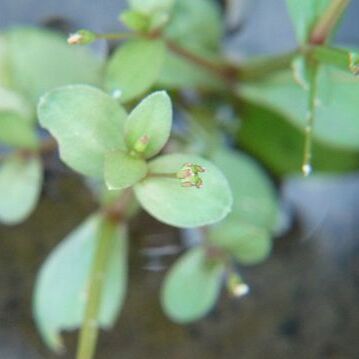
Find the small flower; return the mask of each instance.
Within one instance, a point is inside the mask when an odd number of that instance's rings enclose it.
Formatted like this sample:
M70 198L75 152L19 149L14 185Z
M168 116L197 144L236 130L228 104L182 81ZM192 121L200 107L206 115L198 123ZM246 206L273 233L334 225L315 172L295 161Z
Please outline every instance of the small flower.
M205 169L199 165L190 163L185 163L180 170L176 173L176 177L181 180L181 183L182 187L192 187L201 188L203 185L203 181L200 177L199 174L205 172Z

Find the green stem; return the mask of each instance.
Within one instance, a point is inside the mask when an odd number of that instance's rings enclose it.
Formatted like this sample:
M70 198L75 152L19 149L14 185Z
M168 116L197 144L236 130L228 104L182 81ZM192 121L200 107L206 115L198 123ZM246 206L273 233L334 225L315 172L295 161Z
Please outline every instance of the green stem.
M190 51L180 46L175 42L162 36L161 32L149 34L144 34L133 32L127 32L123 33L97 33L96 36L97 39L104 39L113 40L126 39L137 36L141 37L147 37L152 39L156 39L161 38L165 43L168 49L192 63L200 66L224 80L228 82L230 77L229 68L213 62Z
M115 238L114 233L116 230L116 224L108 219L104 219L99 228L97 248L95 252L89 280L89 287L84 319L82 324L77 355L77 359L92 359L94 356L98 334L98 318L101 302L102 292L105 276L107 262L112 250L114 239Z
M304 176L308 176L312 170L312 166L311 162L312 158L312 152L313 130L315 118L315 114L317 97L317 84L318 62L314 61L308 64L309 78L308 108L307 113L307 121L305 129L304 155L303 159L302 170Z
M314 27L311 33L309 40L310 44L324 44L328 39L339 20L350 2L350 0L332 0L328 7L324 13L320 18L317 23Z
M247 81L260 79L269 74L277 71L289 68L294 58L300 53L300 49L287 53L275 56L268 57L260 59L252 60L247 64L245 63L238 67L238 79L240 80Z
M152 172L148 173L146 177L149 178L165 178L178 179L177 174L178 173L150 173Z
M0 160L4 160L14 155L24 155L24 154L32 156L41 155L45 155L54 152L57 148L57 143L53 138L49 138L47 139L41 140L39 148L33 150L31 149L13 149L10 151L6 153L2 154L0 154Z
M179 45L173 40L163 37L161 33L157 33L153 34L150 34L149 38L156 39L162 39L169 50L189 62L203 68L225 82L227 85L232 86L238 78L241 80L248 80L260 78L265 75L274 71L284 69L289 67L294 57L300 53L299 49L289 53L264 59L257 60L253 63L242 65L238 67L214 62L187 49ZM122 39L139 36L146 37L145 34L126 32L128 33L118 33L96 34L97 39L109 39L113 40Z
M232 77L233 71L233 67L225 66L221 64L218 64L194 53L190 51L185 48L180 46L175 42L169 39L163 38L165 42L168 49L172 52L187 60L188 61L205 69L226 82L230 82L234 79Z
M96 33L96 38L98 39L117 40L127 39L130 38L134 36L134 33L130 32L125 32L121 33Z

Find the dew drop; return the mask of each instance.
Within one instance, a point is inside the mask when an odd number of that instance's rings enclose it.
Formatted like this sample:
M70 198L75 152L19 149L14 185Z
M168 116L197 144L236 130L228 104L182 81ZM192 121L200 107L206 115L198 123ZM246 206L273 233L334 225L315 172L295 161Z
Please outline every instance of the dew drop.
M308 176L310 175L312 171L312 167L311 165L307 163L308 164L303 164L302 169L303 174L304 176Z
M116 99L119 99L122 95L122 91L119 89L114 89L112 92L112 97Z
M242 297L248 294L250 290L249 286L248 285L244 283L241 283L237 285L232 289L232 294L236 297Z

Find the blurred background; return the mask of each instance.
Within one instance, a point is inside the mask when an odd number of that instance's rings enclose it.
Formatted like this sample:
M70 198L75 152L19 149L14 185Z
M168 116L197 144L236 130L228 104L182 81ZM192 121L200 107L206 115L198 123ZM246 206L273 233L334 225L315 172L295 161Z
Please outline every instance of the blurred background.
M359 172L348 175L315 177L307 179L291 178L282 181L278 187L282 204L281 231L276 240L272 256L262 264L241 270L247 281L252 284L250 294L238 301L223 294L219 304L207 318L189 326L181 326L171 323L161 312L158 295L165 269L174 261L175 255L150 249L160 247L162 243L180 246L183 234L157 222L144 214L131 224L130 285L123 311L114 329L101 335L97 358L169 358L173 359L186 358L235 358L252 359L321 358L354 359L359 357ZM50 158L51 163L48 167L40 203L33 215L22 225L11 227L0 226L0 359L21 359L56 358L41 342L31 317L31 296L36 273L41 263L56 243L93 210L95 205L78 177L60 165L55 158ZM284 0L230 0L222 3L228 30L223 45L230 56L240 58L255 54L267 54L290 50L295 47L294 35L286 9ZM28 24L52 27L67 32L84 27L99 32L112 32L120 27L116 16L126 5L124 0L47 0L0 0L0 30L17 25ZM353 1L346 15L336 40L341 43L359 46L359 1ZM65 338L69 351L63 358L72 358L77 336L66 333ZM101 56L105 56L108 50L105 43L99 42L93 48Z

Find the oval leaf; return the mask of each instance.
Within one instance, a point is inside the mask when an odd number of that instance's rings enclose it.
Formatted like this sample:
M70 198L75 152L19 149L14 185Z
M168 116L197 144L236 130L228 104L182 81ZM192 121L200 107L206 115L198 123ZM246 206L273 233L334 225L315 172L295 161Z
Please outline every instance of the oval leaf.
M272 241L268 230L254 226L250 224L240 221L227 221L227 220L210 229L209 236L211 242L220 247L227 249L241 264L250 265L259 263L269 256L272 246Z
M162 289L161 298L162 305L165 312L174 322L185 323L197 320L207 314L210 309L214 306L221 288L221 280L224 273L224 263L211 261L206 258L203 247L191 249L176 262L167 275Z
M127 144L130 149L135 149L136 144L145 136L148 138L148 143L143 152L144 158L150 158L159 152L168 140L172 124L172 108L171 101L167 93L163 91L155 92L148 96L138 104L128 116L125 126L125 139Z
M21 222L28 217L36 205L40 194L42 182L42 167L41 160L37 157L33 157L25 159L15 155L0 161L0 222L7 224L16 224Z
M80 173L90 176L103 177L104 154L110 151L125 148L123 137L123 126L126 115L124 110L115 99L96 88L84 85L74 85L63 87L52 91L42 97L38 106L38 115L40 124L48 130L55 137L59 144L60 156L65 163Z
M0 142L9 146L20 147L24 149L34 149L38 147L38 141L35 130L28 121L25 120L17 114L12 112L0 112Z
M357 98L359 94L359 80L350 74L339 70L331 69L323 65L318 77L318 94L320 101L316 109L316 116L314 130L314 137L319 140L327 144L348 149L359 149L359 128L357 125L357 119L359 115L359 108L357 105ZM269 77L264 81L254 84L241 86L239 95L246 99L265 106L275 111L283 116L304 131L306 124L307 98L307 92L294 82L289 71Z
M228 180L231 188L234 201L232 211L226 220L231 218L243 221L272 230L276 224L278 213L278 204L274 188L269 178L256 162L246 155L238 152L227 150L222 150L215 153L211 160L221 169Z
M34 111L31 105L21 96L17 93L6 88L0 87L0 112L15 112L29 122L33 119L34 115Z
M173 6L175 1L176 0L128 0L128 1L130 8L141 13L148 14L146 15L151 15L157 12L169 12Z
M171 19L165 30L167 37L173 40L182 47L189 51L214 63L217 63L218 57L220 40L223 34L223 29L219 7L215 2L204 0L182 0L176 2L171 15ZM166 53L165 58L158 81L159 85L170 89L175 88L213 88L217 89L223 87L222 79L214 77L213 74L209 74L207 70L195 64L191 63L179 55L170 50Z
M35 287L33 309L36 322L42 336L47 345L55 351L63 350L63 344L60 335L60 330L72 330L78 328L82 323L86 301L87 286L97 239L101 216L93 215L65 238L52 252L40 269ZM104 329L112 326L122 305L127 285L127 241L124 228L120 227L117 232L113 242L113 246L105 274L105 278L99 315L99 325Z
M214 77L213 75L208 73L208 70L197 65L189 62L180 56L174 53L168 52L165 57L161 71L157 81L157 85L162 88L171 89L196 88L205 89L223 89L223 84L222 79ZM215 62L213 55L209 54L208 51L201 50L196 48L197 49L187 49L200 56L212 59L213 57L213 62Z
M146 162L142 159L136 158L128 154L121 151L115 151L113 152L109 152L105 157L105 179L107 187L111 190L119 189L123 189L129 187L133 185L143 178L144 178L147 172L147 167Z
M171 18L170 22L166 28L166 36L174 40L184 46L196 47L197 49L218 50L219 48L220 40L223 34L223 23L221 19L221 14L220 9L217 3L213 1L203 0L182 0L180 1L176 1Z
M217 167L208 161L196 156L184 154L171 154L160 157L149 163L149 172L157 174L174 174L181 169L184 164L189 162L200 165L206 169L205 173L201 174L203 181L203 187L198 189L194 187L182 187L179 179L154 176L149 176L134 187L137 198L143 207L154 217L163 222L174 226L187 228L201 226L216 222L222 219L230 212L232 204L232 195L227 180Z
M10 74L10 66L8 56L8 43L4 35L0 33L0 86L4 86L7 87L11 85Z
M6 33L6 37L8 41L8 60L11 65L11 78L13 87L35 103L36 103L40 96L51 89L68 84L75 83L98 84L100 80L101 63L85 48L68 46L65 38L56 33L42 29L27 27L22 28L15 28Z
M238 134L238 138L242 147L254 155L258 158L277 175L282 176L299 172L302 164L303 156L303 152L304 134L295 126L291 123L287 121L285 117L277 112L255 105L249 103L243 102L240 108L240 114L244 121ZM350 151L329 146L314 140L313 145L313 167L318 171L329 171L334 172L347 171L359 168L359 157L357 151Z
M142 94L150 88L154 84L158 77L163 61L165 53L165 46L163 42L159 40L141 40L127 41L124 45L123 45L114 53L109 61L106 71L106 75L105 80L108 91L121 91L120 101L125 102Z

